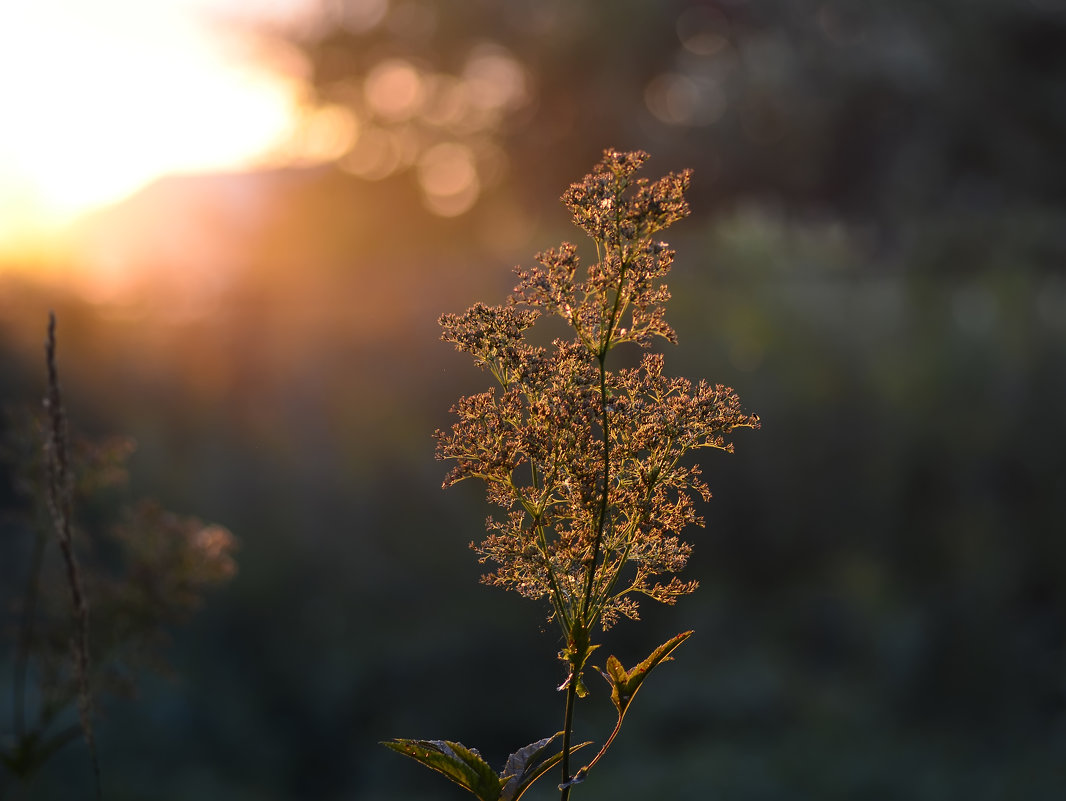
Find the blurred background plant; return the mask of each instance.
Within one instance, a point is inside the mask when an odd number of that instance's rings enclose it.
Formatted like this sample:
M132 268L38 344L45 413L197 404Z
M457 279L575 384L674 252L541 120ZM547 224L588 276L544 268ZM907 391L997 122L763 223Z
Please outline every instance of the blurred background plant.
M93 719L105 695L134 695L137 675L146 668L166 671L164 652L170 628L185 622L209 587L227 582L235 572L234 538L227 529L165 511L154 501L131 502L121 494L127 482L126 462L134 447L128 438L87 439L69 434L55 364L54 317L48 340L48 397L41 412L27 407L5 410L0 455L11 494L2 519L3 608L7 611L0 647L3 663L10 666L10 693L1 708L8 714L0 754L5 773L0 792L10 789L13 798L32 798L37 777L52 757L81 733L89 749L92 772L83 771L83 795L95 784L97 798L102 797Z
M440 731L479 746L494 765L531 730L555 731L554 694L530 694L507 722L436 688L478 686L491 699L534 685L554 664L516 657L548 651L535 610L475 582L480 569L464 549L487 510L475 490L441 491L431 432L447 423L447 404L481 386L482 377L436 336L437 316L510 291L507 267L574 233L555 197L608 146L654 152L658 170L693 168L692 215L673 237L672 320L682 344L665 356L669 375L709 375L730 385L768 422L720 475L689 567L702 591L648 628L697 629L670 676L634 713L641 737L618 741L588 799L643 794L699 799L1057 799L1066 783L1066 455L1066 159L1066 10L1050 0L909 0L871 5L820 0L441 2L427 0L321 2L283 26L229 26L241 58L275 64L302 93L305 147L321 158L254 172L169 176L77 223L60 268L12 254L0 279L0 395L37 402L40 319L55 307L64 326L64 378L83 432L127 431L141 446L131 457L131 492L226 522L242 534L241 572L210 610L173 635L179 690L144 681L137 709L115 702L100 723L116 798L441 798L437 777L401 770L375 742L398 732ZM646 651L620 627L605 645L628 665ZM65 750L40 790L62 798ZM70 79L92 64L46 48ZM130 147L138 132L109 119L110 135Z

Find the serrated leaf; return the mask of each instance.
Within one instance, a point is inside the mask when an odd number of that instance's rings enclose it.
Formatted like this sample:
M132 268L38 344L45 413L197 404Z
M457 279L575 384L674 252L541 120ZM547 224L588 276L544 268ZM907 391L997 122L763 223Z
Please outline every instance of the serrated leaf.
M500 801L501 780L475 749L470 749L457 742L434 740L395 739L381 744L399 753L403 754L440 773L471 792L481 801Z
M542 757L549 744L562 735L562 731L528 746L510 755L499 778L503 784L498 801L517 801L530 786L548 771L561 762L562 751L544 759ZM571 747L571 753L592 743L585 742Z
M654 667L670 658L670 654L694 632L688 631L675 636L655 649L646 659L628 671L625 671L620 662L613 656L608 657L606 669L602 674L612 687L611 698L621 718L646 677Z
M606 672L608 675L608 680L616 683L626 681L626 672L621 663L615 656L610 655L606 663Z
M558 732L552 736L542 739L515 752L509 756L500 775L501 780L508 780L519 776L525 772L531 764L535 764L538 758L549 744L560 736L563 732Z

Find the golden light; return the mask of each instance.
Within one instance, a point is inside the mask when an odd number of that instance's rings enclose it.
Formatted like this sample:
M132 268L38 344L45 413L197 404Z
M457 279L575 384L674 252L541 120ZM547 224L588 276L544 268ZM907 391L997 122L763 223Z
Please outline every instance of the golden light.
M418 164L419 181L423 192L423 199L430 210L441 216L457 216L467 211L477 200L480 190L480 186L474 153L466 146L456 143L443 143L433 147L424 153Z
M505 48L495 45L486 44L476 47L470 56L464 70L464 77L470 89L471 97L476 104L484 108L495 109L513 109L521 106L528 101L527 77L524 70Z
M729 21L723 13L714 7L694 6L685 10L678 18L676 27L678 36L685 50L699 56L713 56L729 46Z
M366 78L365 87L367 101L372 110L383 118L393 121L409 120L418 110L423 100L423 82L418 70L410 63L402 59L389 59L375 66Z
M213 26L213 14L252 16L253 4L222 0L94 0L43 0L33 3L12 3L3 13L0 28L0 204L0 255L22 255L46 249L58 233L82 212L119 200L162 174L250 167L269 158L290 138L301 100L295 81L285 79L260 63L242 63ZM299 6L297 0L274 4L273 11Z

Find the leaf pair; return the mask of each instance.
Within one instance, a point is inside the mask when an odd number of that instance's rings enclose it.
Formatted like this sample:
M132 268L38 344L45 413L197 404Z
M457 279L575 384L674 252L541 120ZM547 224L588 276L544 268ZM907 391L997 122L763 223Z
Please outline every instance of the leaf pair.
M629 706L643 682L652 669L661 663L670 659L673 651L695 632L688 631L677 635L656 648L646 659L627 671L616 657L612 655L608 657L605 670L599 671L612 687L611 699L617 711L618 716L614 729L602 747L589 764L580 769L574 777L577 782L583 780L588 771L601 759L610 747L619 733Z
M501 773L497 775L476 750L452 741L400 739L382 742L386 747L405 755L438 772L472 793L481 801L517 801L535 781L561 761L562 751L545 758L545 752L550 743L560 736L561 732L524 747L509 757ZM591 743L586 742L572 747L571 752Z
M619 713L619 723L626 712L630 703L650 671L660 663L669 659L671 654L678 646L692 635L694 631L688 631L677 635L658 647L644 660L627 672L615 656L608 656L605 668L601 673L612 687L611 699Z

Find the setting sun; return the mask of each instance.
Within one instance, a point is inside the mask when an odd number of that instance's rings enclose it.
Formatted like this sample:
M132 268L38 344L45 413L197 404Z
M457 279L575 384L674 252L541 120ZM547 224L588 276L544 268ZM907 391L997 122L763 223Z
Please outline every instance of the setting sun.
M240 168L264 163L278 153L292 133L300 102L298 85L238 48L236 36L227 39L218 20L253 20L293 13L307 4L295 1L254 4L223 0L157 0L149 4L132 0L49 0L13 5L0 14L0 254L16 255L46 250L59 231L82 212L119 200L162 174Z

